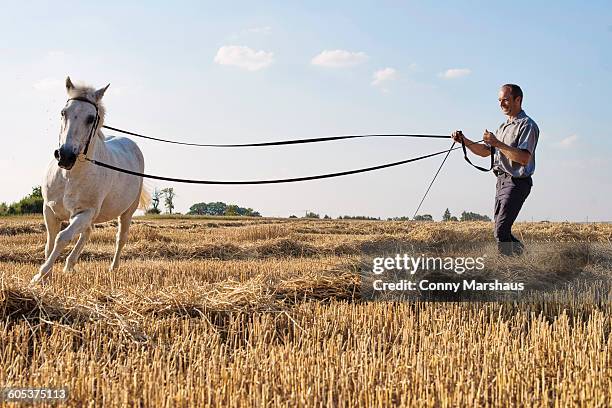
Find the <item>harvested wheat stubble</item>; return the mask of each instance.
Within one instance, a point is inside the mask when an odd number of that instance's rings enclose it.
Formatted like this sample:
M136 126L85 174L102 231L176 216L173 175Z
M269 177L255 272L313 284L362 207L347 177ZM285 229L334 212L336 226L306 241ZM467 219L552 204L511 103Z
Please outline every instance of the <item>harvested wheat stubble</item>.
M26 287L42 258L45 234L26 232L0 236L0 362L0 383L23 386L69 386L71 406L287 406L433 406L612 406L612 305L609 288L604 283L612 274L607 253L589 252L587 265L578 243L566 254L584 273L574 280L570 268L556 268L561 252L537 253L521 259L496 259L492 267L515 270L532 279L566 280L570 290L558 290L515 303L486 303L362 302L357 272L365 258L427 244L439 251L460 251L456 241L467 239L474 244L490 241L491 223L420 223L349 221L168 219L137 219L121 270L108 272L115 229L110 223L96 229L76 273L64 274L58 264L51 286L43 289ZM607 244L612 228L608 225L518 223L518 230L525 240L594 241ZM0 219L0 226L41 226L40 217Z
M98 323L109 330L121 333L129 338L141 341L147 338L137 327L137 323L106 309L99 302L88 302L80 303L74 299L62 299L49 293L42 293L26 288L1 287L0 292L0 319L8 323L13 323L21 321L28 321L35 330L46 325L50 326L57 325L70 331L76 332L87 323Z
M33 225L6 225L0 226L0 236L4 235L8 236L12 236L24 234L34 234L41 233L45 232L45 228L44 224L42 224L37 226Z
M139 404L147 406L176 406L178 400L189 406L300 405L368 406L417 405L433 406L496 405L512 400L522 405L605 405L610 402L609 314L599 308L584 318L571 318L563 312L524 312L510 305L477 305L382 303L355 304L306 302L298 305L290 315L278 311L209 315L216 323L200 318L140 318L141 325L151 331L147 341L138 343L89 322L79 333L55 328L48 334L40 331L35 339L39 345L24 355L15 347L4 354L14 362L1 375L8 380L28 367L46 378L55 378L69 385L75 400L115 406ZM7 333L16 342L22 342L23 325L13 325ZM50 364L42 356L42 350L57 362Z
M352 273L328 273L278 279L271 279L262 276L245 282L227 280L222 282L187 289L176 287L145 294L131 290L113 293L105 293L97 290L89 296L74 297L63 299L48 292L41 292L21 287L3 287L0 291L0 319L10 322L24 320L38 324L56 324L80 328L86 322L102 322L112 328L121 330L124 334L138 341L145 341L149 338L144 327L139 327L138 320L147 316L166 317L172 316L189 317L203 317L218 326L219 319L227 319L234 313L273 312L287 311L287 305L312 300L356 300L358 296L358 278Z
M226 228L218 232L217 236L223 237L231 241L236 241L240 242L247 241L254 241L274 239L279 238L283 238L289 235L290 231L282 225L276 224L264 224L262 225L250 225L238 228L234 228L230 229Z

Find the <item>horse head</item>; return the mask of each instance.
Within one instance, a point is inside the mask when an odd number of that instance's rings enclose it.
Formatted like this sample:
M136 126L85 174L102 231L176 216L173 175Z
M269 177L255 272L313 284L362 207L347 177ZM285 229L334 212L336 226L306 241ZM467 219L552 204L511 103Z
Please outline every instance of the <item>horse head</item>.
M66 88L69 98L65 106L61 112L61 127L59 139L60 147L53 153L60 167L69 170L73 167L77 159L80 154L86 154L90 144L102 123L104 115L104 109L101 103L102 98L110 84L102 88L98 89L86 86L75 86L70 79L70 77L66 77Z

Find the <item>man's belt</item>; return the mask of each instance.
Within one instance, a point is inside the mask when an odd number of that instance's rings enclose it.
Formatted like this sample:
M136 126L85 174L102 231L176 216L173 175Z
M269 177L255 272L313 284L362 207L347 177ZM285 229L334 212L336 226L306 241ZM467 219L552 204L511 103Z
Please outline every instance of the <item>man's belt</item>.
M494 170L493 168L493 173L498 177L509 177L516 180L524 180L531 179L531 175L522 177L516 177L504 171L503 171L496 168Z

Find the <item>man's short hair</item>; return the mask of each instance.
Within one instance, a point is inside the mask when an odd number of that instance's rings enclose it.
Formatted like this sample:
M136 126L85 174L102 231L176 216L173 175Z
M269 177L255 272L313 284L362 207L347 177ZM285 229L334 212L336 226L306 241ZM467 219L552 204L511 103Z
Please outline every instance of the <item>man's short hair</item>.
M507 87L511 89L511 95L514 97L521 97L521 102L523 99L523 92L519 85L513 84L505 84L501 87Z

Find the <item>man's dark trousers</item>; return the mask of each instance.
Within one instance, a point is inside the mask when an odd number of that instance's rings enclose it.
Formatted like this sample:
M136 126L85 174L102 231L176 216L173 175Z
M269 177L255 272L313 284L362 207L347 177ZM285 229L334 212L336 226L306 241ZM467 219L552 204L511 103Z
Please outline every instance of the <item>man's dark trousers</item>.
M497 178L494 217L495 223L494 235L498 243L498 248L501 253L506 255L521 254L524 246L518 239L511 234L511 228L519 213L525 200L529 194L532 186L532 181L531 177L521 178L512 177L506 173L502 172L497 172Z

